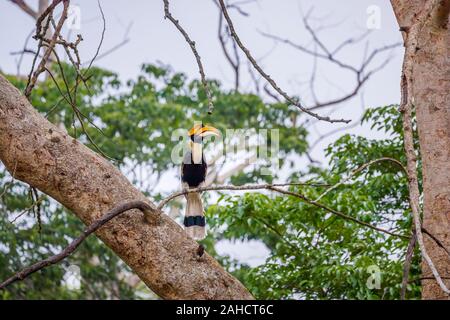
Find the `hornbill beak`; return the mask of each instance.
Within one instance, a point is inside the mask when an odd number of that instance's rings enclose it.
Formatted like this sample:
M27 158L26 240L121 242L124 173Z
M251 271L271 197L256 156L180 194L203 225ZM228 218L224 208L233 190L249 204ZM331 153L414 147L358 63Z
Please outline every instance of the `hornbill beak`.
M188 133L190 137L194 136L205 137L214 135L215 136L220 136L221 134L219 130L211 126L207 125L198 124L191 128Z

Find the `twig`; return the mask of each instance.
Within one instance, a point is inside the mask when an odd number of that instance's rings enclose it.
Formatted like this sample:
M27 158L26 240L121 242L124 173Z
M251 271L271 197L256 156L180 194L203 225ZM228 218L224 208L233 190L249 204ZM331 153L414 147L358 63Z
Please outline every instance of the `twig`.
M162 208L170 201L179 196L195 192L227 190L250 190L265 189L292 196L299 198L305 202L323 209L340 217L354 222L377 231L401 238L408 238L408 237L390 232L390 231L377 227L352 217L309 199L303 195L299 193L289 191L279 188L283 186L324 186L320 183L300 183L285 183L271 184L249 185L238 186L228 185L194 188L173 193L162 200L156 208L142 201L131 201L116 207L111 210L99 219L90 224L84 231L83 234L71 242L64 250L57 254L34 264L20 271L0 284L0 289L3 289L10 284L27 277L33 273L51 265L58 263L73 253L84 240L91 234L95 232L113 218L126 211L133 209L138 209L142 211L149 222L153 213L162 213ZM269 228L275 232L284 239L276 229Z
M29 97L37 80L39 75L45 70L45 66L49 57L52 52L55 45L60 32L64 23L67 18L67 13L69 5L69 0L63 0L63 11L56 27L54 33L42 58L36 70L31 77L29 81L25 90L25 96ZM44 12L37 20L36 27L36 34L35 38L41 37L41 23L44 18L49 15L47 23L49 23L51 19L51 13L55 6L62 0L54 0L53 2ZM42 36L45 37L45 34ZM40 41L42 42L42 38Z
M417 238L415 234L415 232L413 232L408 245L406 253L405 260L403 267L402 285L400 295L400 300L404 300L406 296L407 285L409 281L409 274L413 256L414 254L414 249L416 245L416 242Z
M314 30L308 22L310 12L303 17L303 22L307 30L310 34L313 40L315 47L321 48L320 52L316 49L310 49L306 46L295 43L288 39L264 32L259 31L263 36L271 39L279 43L283 43L293 48L311 56L314 58L314 62L312 76L310 80L310 85L315 105L309 107L308 110L314 110L339 104L352 98L358 94L364 85L372 75L382 69L391 59L388 58L378 67L370 71L364 76L363 73L368 67L370 63L379 53L399 47L402 43L396 43L378 48L374 49L369 56L365 58L359 68L349 64L336 57L336 54L346 46L357 43L366 38L370 31L363 33L360 37L346 39L333 50L328 49L325 45L319 38L317 30ZM355 76L356 80L353 90L340 97L327 101L319 102L315 94L314 85L316 69L315 65L317 58L327 61L343 69L352 72Z
M43 41L45 41L41 38L40 37L38 44L36 52L33 59L32 64L30 71L28 75L27 85L26 88L30 85L32 78L36 62L37 62L37 59L40 53L40 51L43 45ZM52 13L50 10L49 15L50 15L46 22L46 23L44 27L44 34L46 33L50 25L50 20ZM35 37L34 35L33 38L37 37L38 33L37 34L37 28L36 31ZM39 31L42 27L39 23ZM27 97L28 99L30 98L28 97Z
M14 167L13 171L11 175L11 180L5 183L4 187L1 194L0 195L0 200L5 195L8 190L8 189L10 186L14 181L14 177L17 167L17 160L14 165Z
M26 13L34 19L36 19L38 15L38 12L29 7L24 0L10 0L10 1L18 6Z
M190 193L208 191L212 191L231 190L235 191L250 190L258 190L262 189L271 190L279 193L296 197L309 204L313 205L333 214L345 219L380 232L388 234L392 236L409 239L409 237L391 232L382 228L377 227L353 217L310 199L299 193L289 191L279 188L279 186L285 186L296 185L287 183L288 184L267 184L245 185L240 186L226 185L203 187L188 189L173 193L160 202L157 208L160 210L169 202L175 198Z
M298 193L292 192L277 188L272 187L268 190L273 190L278 192L296 197L301 199L305 202L325 210L333 214L345 219L380 232L388 234L392 236L399 237L405 239L409 239L409 237L407 236L394 233L382 228L377 227L368 223L362 221L358 219L324 205L308 198Z
M0 284L0 289L4 289L9 285L17 281L21 280L38 271L49 266L56 264L72 254L89 235L95 232L109 221L120 214L132 209L139 209L145 214L151 214L156 211L148 204L142 201L131 201L114 208L104 215L104 216L90 224L83 232L81 236L72 241L63 251L46 259L36 263L20 271Z
M315 201L319 201L320 200L327 194L331 191L335 189L351 179L354 176L368 167L376 163L387 161L392 162L399 166L406 175L406 169L402 163L400 161L393 158L387 157L383 157L378 159L372 160L360 166L352 171L345 179L341 180L337 183L323 192Z
M102 7L100 3L100 0L97 0L98 7L100 11L103 25L102 30L100 41L95 53L88 66L86 71L85 72L84 74L85 76L98 56L102 45L104 40L106 29L106 21L104 13Z
M219 11L218 35L218 38L221 45L221 47L226 59L232 68L234 72L235 80L234 88L236 91L239 89L240 71L240 61L235 42L233 42L233 47L235 59L235 62L229 53L226 46L226 38L225 40L222 33L223 25L223 17L221 11ZM216 3L215 0L214 3Z
M447 253L448 257L450 257L450 250L435 236L426 229L423 226L422 228L422 232L427 235L440 247Z
M353 128L358 126L361 125L365 112L365 106L364 93L361 93L360 97L361 101L361 102L360 106L362 111L360 116L358 120L354 121L352 124L343 126L338 128L336 128L325 133L320 135L315 141L310 144L309 148L309 152L313 152L311 151L317 146L318 146L321 141L342 131L346 131ZM311 123L311 125L316 125L313 123ZM334 110L331 111L334 112Z
M304 107L299 101L296 101L292 98L284 91L280 88L277 84L259 65L250 52L243 44L236 32L232 21L229 15L225 4L223 0L218 0L221 7L222 12L227 22L231 35L237 44L247 57L253 66L260 74L273 88L276 91L287 101L291 104L296 106L302 111L320 120L326 121L332 123L336 122L340 122L349 123L351 120L339 119L332 119L329 117L324 117L317 114Z
M128 36L133 23L131 22L126 29L123 37L122 41L104 52L98 55L97 56L95 60L97 61L107 56L118 49L127 44L130 40L129 36ZM82 65L85 65L89 63L87 63L82 63Z
M31 205L23 210L15 217L9 222L11 223L15 223L17 220L18 219L26 213L42 203L42 201L46 199L46 196L41 196L35 201L33 201Z
M208 114L212 114L214 107L211 94L205 75L203 66L201 60L201 58L197 51L195 42L191 40L188 34L179 23L179 21L174 18L170 12L169 7L169 0L163 0L164 6L165 18L169 19L180 32L183 36L190 47L195 57L198 66L202 84L205 90L207 96L208 102Z
M36 54L36 52L34 52L34 50L27 49L28 43L30 39L34 32L34 28L27 36L24 43L22 52L19 52L20 56L17 62L16 63L17 77L21 76L20 75L20 69L22 64L23 58L25 53L31 53ZM15 53L13 52L10 54L14 55Z

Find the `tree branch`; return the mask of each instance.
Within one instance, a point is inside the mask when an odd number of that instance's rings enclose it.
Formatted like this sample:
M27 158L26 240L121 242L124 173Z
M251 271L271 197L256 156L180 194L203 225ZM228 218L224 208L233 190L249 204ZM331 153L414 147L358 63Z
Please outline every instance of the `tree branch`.
M45 119L12 84L0 75L0 159L10 173L16 168L14 175L15 179L25 182L47 194L64 206L88 226L118 205L132 201L143 201L156 208L113 164L91 150ZM164 299L253 299L248 291L240 282L228 273L209 255L205 251L200 262L197 255L198 243L189 238L178 224L166 215L148 223L142 213L129 211L110 221L107 228L100 228L96 233L97 237L116 253L141 279L153 292Z
M420 196L417 171L417 158L416 151L414 146L412 112L414 95L412 82L413 78L414 59L418 46L418 38L423 27L429 17L440 0L428 1L420 13L414 16L414 24L409 27L405 43L405 51L402 69L401 86L401 97L400 112L402 113L404 137L404 145L407 161L407 171L410 203L417 240L423 259L429 267L439 286L448 295L450 295L450 291L443 281L436 267L427 252L423 239L419 200Z
M383 157L378 159L372 160L360 166L352 171L346 178L341 180L321 194L315 201L318 201L331 191L348 181L354 176L358 173L362 171L373 164L385 161L392 162L397 165L402 169L402 172L406 174L406 169L402 163L398 160L393 158L387 157Z
M63 11L56 27L53 35L49 42L42 58L37 68L29 78L25 91L25 96L29 97L31 93L40 74L45 71L45 66L52 52L64 23L67 18L67 13L69 5L69 0L54 0L53 2L44 12L37 20L36 25L36 39L40 38L40 43L38 47L37 54L38 54L43 42L43 37L45 37L45 33L49 23L52 18L52 13L55 7L62 1L63 3ZM44 29L44 34L41 34L41 30L42 28L41 23L48 15L46 26Z
M26 13L34 19L36 19L38 16L38 12L37 12L30 7L28 5L24 0L10 0L11 2L15 4L19 7Z
M249 185L238 186L228 185L194 188L173 193L162 200L156 208L143 201L131 201L117 206L104 215L99 219L93 222L83 231L82 235L74 240L61 252L46 259L36 263L20 271L0 284L0 289L3 289L9 285L19 280L23 280L30 275L44 268L56 264L71 255L87 237L99 229L112 219L125 212L132 209L138 209L142 211L151 224L155 219L154 214L161 215L163 207L169 202L177 197L195 192L230 190L252 190L265 189L292 196L299 198L305 202L323 209L347 220L349 220L374 230L398 237L405 238L405 236L393 233L387 230L372 225L330 208L307 198L304 195L279 188L285 186L317 186L321 187L325 184L309 183L280 183L278 184L271 184ZM279 232L268 225L264 221L260 221L267 227L279 235L283 241L286 241Z
M184 190L170 194L170 195L160 202L157 208L160 210L169 202L177 197L191 193L207 191L212 191L231 190L235 191L250 190L257 190L264 189L273 191L298 198L309 204L325 210L326 211L342 218L372 229L392 236L409 239L409 237L391 232L385 229L377 227L329 207L316 201L310 199L302 194L282 189L278 187L299 185L310 186L318 186L317 184L299 183L285 183L281 184L267 184L245 185L240 186L228 185L224 185L204 187L195 188Z
M276 91L287 101L291 104L296 106L302 111L320 120L326 121L331 123L338 122L342 122L347 123L351 120L339 119L332 119L329 117L324 117L319 115L304 107L300 102L296 101L292 98L284 91L280 88L277 84L259 65L248 49L245 47L236 32L232 21L229 15L225 4L223 0L218 0L223 14L227 22L231 35L236 42L239 47L244 53L253 66L258 72L273 88Z
M402 43L395 43L374 49L366 59L365 58L360 67L356 67L348 64L335 57L336 53L340 51L344 47L350 44L354 44L364 38L368 33L365 33L361 36L357 38L350 38L343 41L335 50L330 51L319 38L316 32L312 28L307 21L307 17L304 17L304 24L311 35L315 44L321 48L323 52L319 52L309 49L305 46L295 43L288 39L282 38L278 36L263 32L260 32L263 36L278 42L286 44L295 49L314 57L314 59L319 58L335 65L354 74L356 79L355 85L351 91L339 97L323 102L317 101L314 90L311 91L316 101L314 105L308 108L308 110L314 110L339 104L352 98L358 94L363 86L370 78L374 74L382 69L390 60L388 57L380 66L370 71L364 76L362 76L364 72L368 67L371 61L378 55L383 52L399 47ZM314 80L315 69L314 72L310 82L311 84Z
M416 245L417 238L415 232L413 232L409 241L405 257L405 261L403 265L403 269L402 284L400 295L400 299L403 300L405 299L406 295L407 286L409 281L409 274L413 256L414 254L414 249Z
M72 254L88 236L95 232L112 219L125 212L132 209L140 209L145 215L156 214L154 213L160 214L160 212L156 211L148 204L142 201L131 201L118 206L107 213L100 219L96 220L83 231L82 235L75 239L63 250L59 253L23 269L0 284L0 290L17 281L22 280L36 272L47 267L58 263Z
M205 75L203 66L201 60L201 58L196 48L196 42L192 41L188 34L179 23L179 21L174 18L170 12L169 7L169 0L163 0L164 6L165 18L169 19L180 32L184 36L185 40L189 45L195 57L198 66L202 84L205 90L207 96L208 102L208 114L212 114L214 106L211 94Z

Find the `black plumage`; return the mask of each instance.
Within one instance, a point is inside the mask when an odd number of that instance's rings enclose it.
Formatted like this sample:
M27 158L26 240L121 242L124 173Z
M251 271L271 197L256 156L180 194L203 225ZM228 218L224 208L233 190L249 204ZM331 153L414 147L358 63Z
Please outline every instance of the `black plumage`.
M204 137L211 135L219 136L220 132L216 128L209 126L205 126L202 124L197 124L188 133L190 138L189 145L189 150L184 154L183 161L181 168L181 179L184 188L188 188L190 189L202 186L205 181L207 172L207 165L202 146ZM196 240L200 240L206 238L206 220L204 214L204 209L200 192L192 192L185 194L187 202L186 203L185 217L183 223L187 234L192 238Z
M205 181L207 169L207 166L204 155L202 153L202 159L201 163L194 163L192 156L192 151L187 151L184 156L181 173L181 181L187 183L190 188L198 187L201 183Z

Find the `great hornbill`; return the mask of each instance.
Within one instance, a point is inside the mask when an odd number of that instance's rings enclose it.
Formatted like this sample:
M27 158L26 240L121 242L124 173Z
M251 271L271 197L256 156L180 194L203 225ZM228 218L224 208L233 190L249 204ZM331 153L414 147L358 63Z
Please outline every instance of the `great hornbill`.
M184 154L181 172L181 178L182 184L184 189L202 187L205 181L207 170L207 164L204 156L202 142L203 144L203 138L210 135L219 136L220 132L214 127L201 124L197 124L193 128L189 130L188 134L190 139L189 144L189 150ZM200 240L206 237L206 233L205 228L206 224L205 220L203 207L200 193L197 192L193 193L187 193L186 196L187 201L184 222L185 230L189 236L196 240Z

